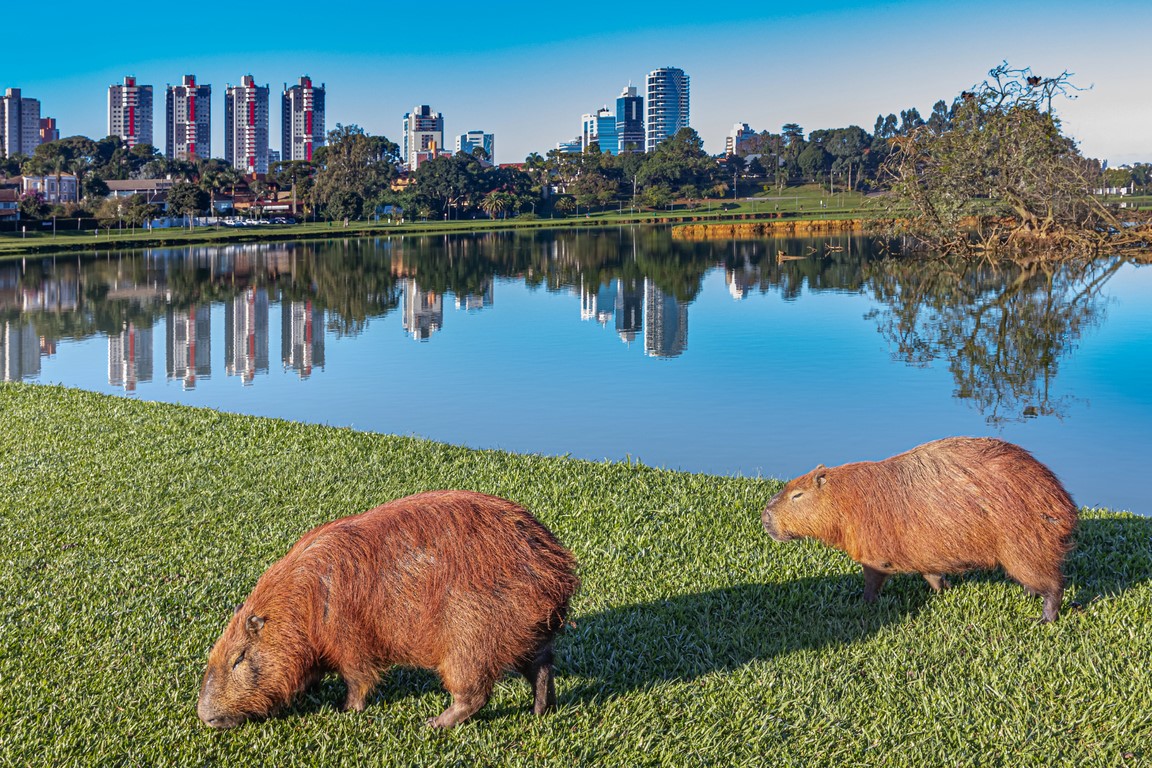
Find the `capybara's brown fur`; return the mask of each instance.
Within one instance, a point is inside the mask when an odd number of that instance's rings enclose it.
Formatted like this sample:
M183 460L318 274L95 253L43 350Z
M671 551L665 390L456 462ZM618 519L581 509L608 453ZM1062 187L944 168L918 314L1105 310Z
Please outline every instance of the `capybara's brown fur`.
M450 727L471 716L486 703L500 674L509 669L520 671L534 688L534 711L540 715L556 706L552 664L552 639L564 623L569 601L579 586L574 557L526 510L508 500L466 491L438 491L407 497L312 529L263 574L210 652L197 707L201 720L219 729L271 714L328 671L338 672L347 685L346 709L361 711L382 672L395 664L436 670L453 701L429 726Z
M1043 622L1057 619L1064 591L1062 564L1071 547L1078 514L1074 502L1055 475L1023 448L997 439L956 437L934 441L881 461L852 463L830 468L822 466L792 480L770 500L762 515L764 528L779 541L809 536L841 550L864 567L866 601L874 602L885 579L892 573L921 573L935 591L949 586L943 575L999 566L1029 592L1044 596Z

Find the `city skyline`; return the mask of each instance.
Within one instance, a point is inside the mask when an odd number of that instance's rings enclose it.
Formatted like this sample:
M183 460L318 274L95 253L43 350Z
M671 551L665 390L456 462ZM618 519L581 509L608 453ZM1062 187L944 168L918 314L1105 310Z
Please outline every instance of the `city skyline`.
M711 154L719 154L734 122L777 132L784 123L798 122L806 132L855 124L870 132L876 116L915 107L925 115L937 99L950 100L1004 60L1043 74L1075 73L1074 82L1089 90L1056 105L1066 128L1085 154L1116 164L1152 160L1152 86L1142 72L1149 57L1139 46L1122 46L1105 32L1118 23L1135 29L1152 20L1152 7L1127 0L1109 3L1100 16L1086 20L1081 8L1063 0L1042 3L1029 0L1006 7L982 1L951 7L925 2L869 2L833 0L809 10L771 2L732 18L701 15L699 7L672 3L654 15L642 9L622 9L614 24L507 3L491 10L481 35L469 17L446 8L429 27L425 9L364 10L349 24L315 25L289 50L275 33L245 41L242 53L227 39L157 33L183 24L175 9L157 7L134 39L131 53L84 36L48 57L36 34L17 35L0 77L0 88L16 87L41 101L43 114L57 118L62 136L81 134L99 138L104 129L107 87L129 73L159 89L194 71L199 82L213 86L213 111L223 116L223 91L240 74L251 73L260 84L290 82L305 72L327 85L327 126L354 124L399 143L400 118L415 104L431 104L444 115L447 136L479 127L500 137L500 162L518 162L532 151L543 153L578 133L580 114L613 100L625 83L642 86L647 72L667 65L681 68L692 77L692 122ZM23 5L13 12L13 28L38 29L35 12ZM314 7L289 2L280 17L315 13ZM224 120L213 120L213 147L223 147ZM382 47L379 29L396 30ZM512 104L529 104L531 120Z

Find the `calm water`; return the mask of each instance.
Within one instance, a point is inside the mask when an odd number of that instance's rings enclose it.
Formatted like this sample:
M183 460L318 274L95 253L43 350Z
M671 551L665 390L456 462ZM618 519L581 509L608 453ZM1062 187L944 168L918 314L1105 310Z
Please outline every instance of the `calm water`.
M1025 445L1062 477L1079 503L1152 514L1152 484L1145 474L1152 452L1152 270L1115 259L1045 270L881 260L859 239L691 244L674 242L666 229L637 229L269 244L109 253L79 263L74 256L0 266L0 359L3 379L62 384L107 393L398 434L411 434L469 446L600 459L632 458L648 464L710 473L791 477L816 465L882 458L943 435L992 435Z

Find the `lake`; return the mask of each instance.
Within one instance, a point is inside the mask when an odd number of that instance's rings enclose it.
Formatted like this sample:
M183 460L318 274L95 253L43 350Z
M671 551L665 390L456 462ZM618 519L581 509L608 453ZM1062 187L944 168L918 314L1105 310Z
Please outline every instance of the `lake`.
M475 447L641 463L696 472L788 478L817 465L882 458L947 435L991 435L1021 444L1054 469L1080 504L1152 514L1152 485L1143 475L1152 454L1152 268L1114 257L1083 264L1012 266L882 258L864 237L693 243L674 240L668 228L640 227L252 244L60 256L0 264L0 377L210 408L432 439Z

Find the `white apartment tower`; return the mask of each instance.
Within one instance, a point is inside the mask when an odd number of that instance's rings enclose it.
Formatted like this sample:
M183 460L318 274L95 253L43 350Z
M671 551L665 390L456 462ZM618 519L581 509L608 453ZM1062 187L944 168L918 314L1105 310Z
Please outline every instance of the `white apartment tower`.
M269 86L256 86L252 75L244 75L239 86L227 86L225 97L225 158L237 170L246 175L268 173L269 105Z
M647 102L646 151L652 152L660 142L672 136L680 129L689 126L689 99L690 93L689 84L690 78L681 69L668 67L651 71L647 77Z
M166 105L166 158L193 161L211 158L211 117L210 108L211 86L197 83L194 75L185 75L180 86L167 86Z
M41 143L40 134L40 102L36 99L23 97L20 88L8 88L0 99L0 156L9 157L18 154L32 155L36 147Z
M315 87L310 77L302 76L298 83L290 88L286 84L282 96L282 146L281 159L285 162L297 160L311 161L314 149L324 144L325 136L325 86Z
M142 144L153 145L153 87L149 85L139 85L135 76L126 76L122 84L108 86L108 135L119 136L130 148Z
M418 164L418 154L438 151L444 148L443 131L443 116L439 113L433 113L429 105L420 105L404 115L403 124L403 157L408 171L414 171Z

